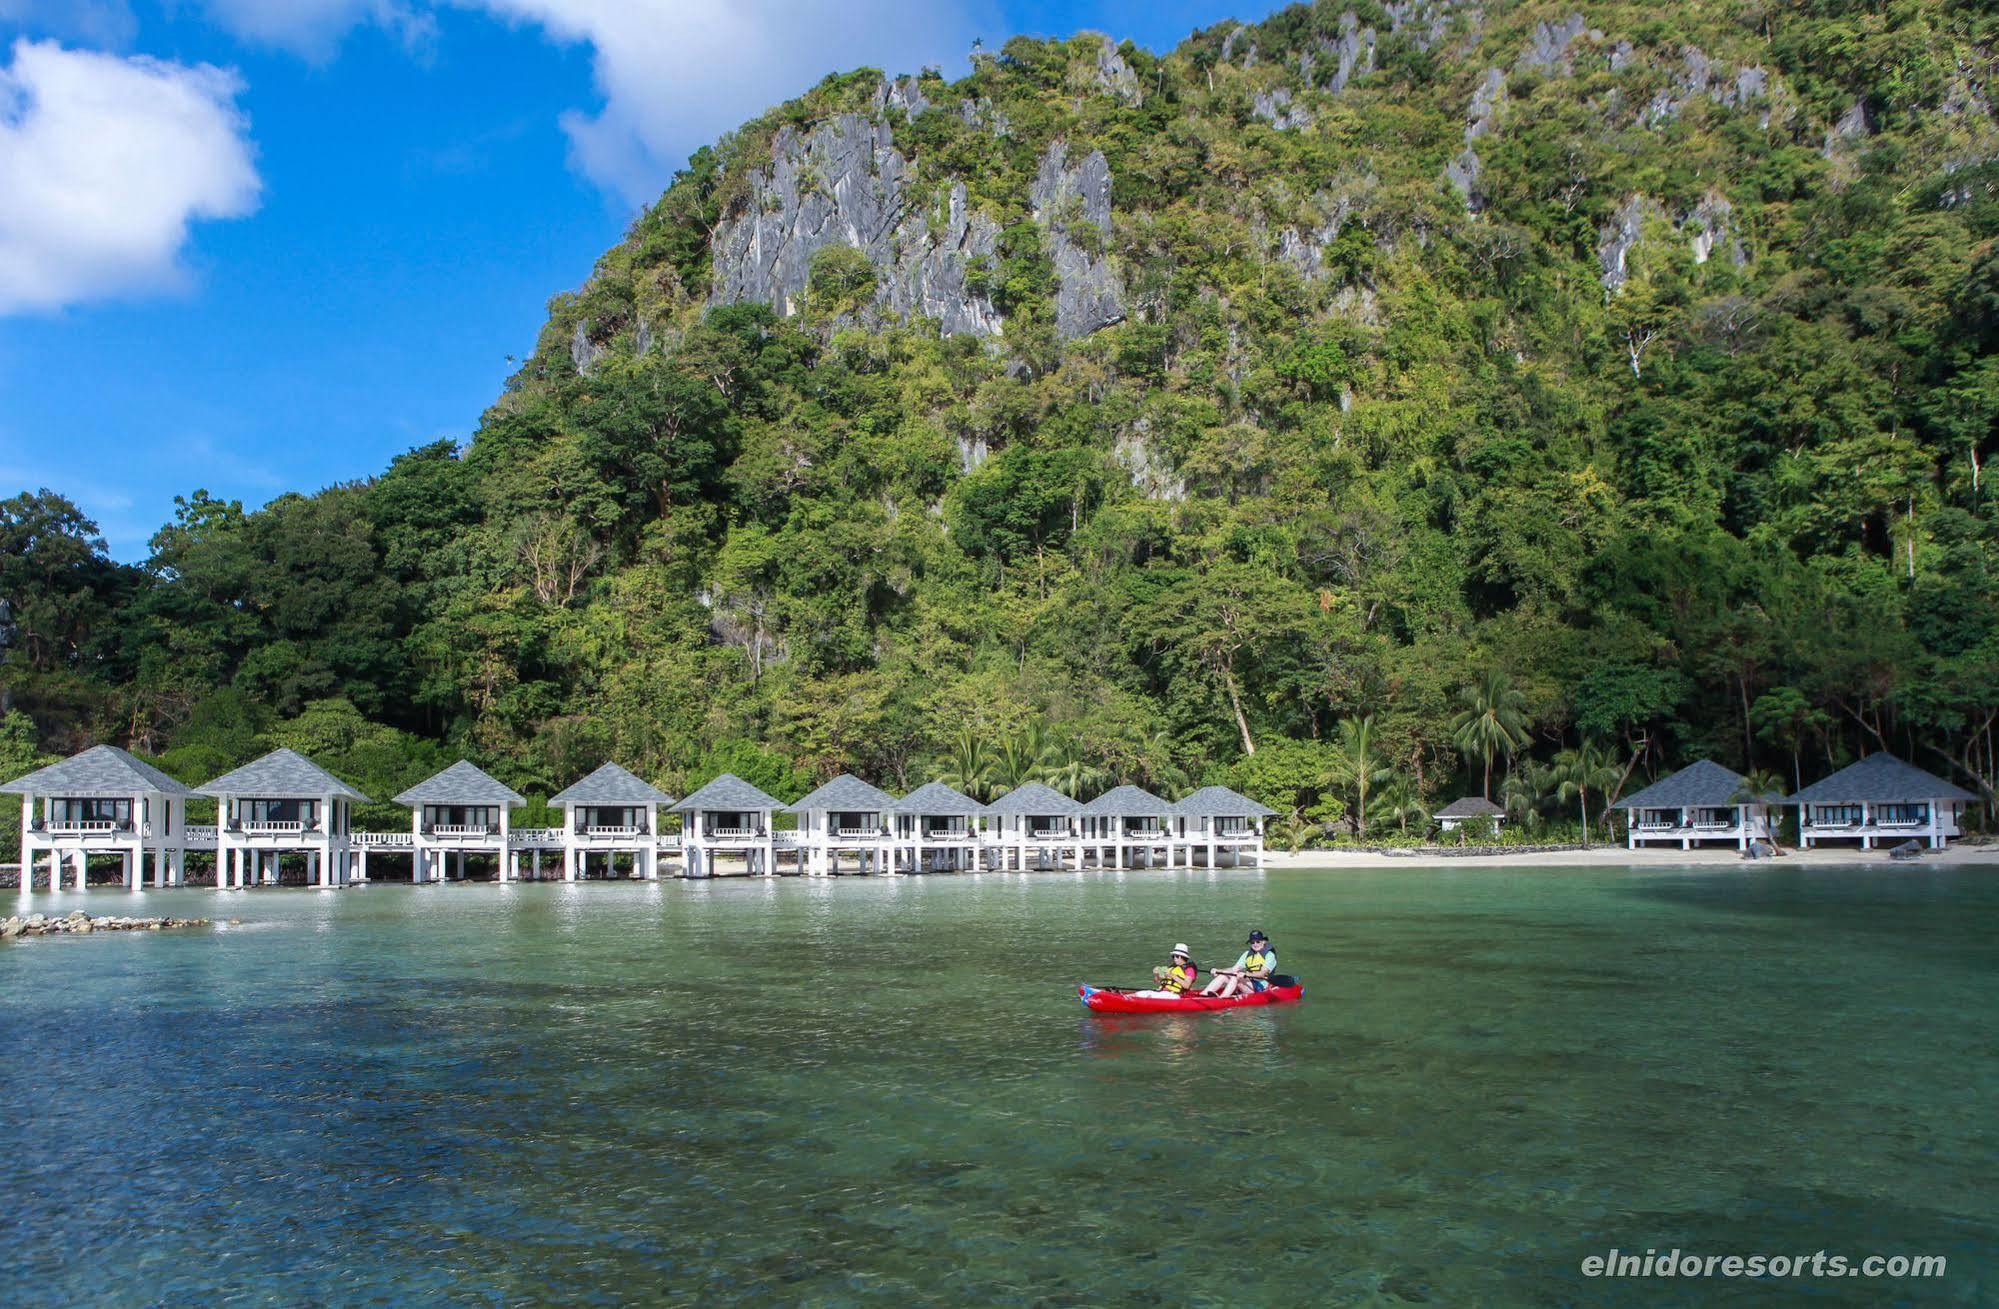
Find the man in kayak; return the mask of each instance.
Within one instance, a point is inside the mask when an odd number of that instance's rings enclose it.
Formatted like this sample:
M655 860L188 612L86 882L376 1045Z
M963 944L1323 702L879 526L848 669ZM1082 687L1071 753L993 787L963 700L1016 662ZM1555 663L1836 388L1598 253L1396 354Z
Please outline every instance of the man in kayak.
M1245 991L1261 991L1267 989L1270 976L1276 972L1276 953L1260 928L1249 935L1245 950L1232 967L1215 970L1213 978L1199 994L1229 997Z

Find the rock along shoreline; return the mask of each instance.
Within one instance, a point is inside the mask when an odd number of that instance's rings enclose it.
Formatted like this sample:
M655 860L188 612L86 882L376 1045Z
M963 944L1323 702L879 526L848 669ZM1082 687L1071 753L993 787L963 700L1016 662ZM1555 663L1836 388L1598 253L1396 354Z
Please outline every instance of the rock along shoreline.
M195 918L105 916L93 917L80 909L64 916L54 917L39 913L0 919L0 940L11 940L18 937L56 935L82 935L100 932L136 931L158 931L171 928L203 927L213 925L210 918Z

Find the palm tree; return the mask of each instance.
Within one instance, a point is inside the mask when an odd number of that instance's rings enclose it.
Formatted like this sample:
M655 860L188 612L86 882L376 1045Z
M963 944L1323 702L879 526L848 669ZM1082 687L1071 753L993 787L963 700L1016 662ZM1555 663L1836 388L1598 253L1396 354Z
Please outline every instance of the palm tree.
M1762 803L1787 794L1787 785L1781 774L1773 770L1761 770L1753 769L1744 776L1731 801L1739 804Z
M1542 809L1557 785L1552 768L1530 760L1508 773L1502 783L1500 802L1509 820L1521 829L1530 832L1538 831L1543 823Z
M1033 720L1026 727L1003 740L991 761L989 772L992 783L998 792L1003 794L1031 781L1039 780L1048 746L1045 730L1038 720Z
M1460 693L1464 706L1451 725L1453 743L1466 758L1479 758L1483 765L1482 797L1490 800L1490 773L1493 759L1501 754L1510 755L1528 740L1528 724L1524 695L1514 687L1505 672L1493 668L1484 673L1477 684Z
M1376 805L1377 813L1385 812L1389 820L1395 822L1399 832L1406 835L1412 822L1420 827L1427 826L1432 814L1428 807L1407 781L1399 778L1388 783L1377 796Z
M984 801L990 798L992 759L981 738L968 725L962 727L952 743L951 752L944 764L941 780L974 799Z
M1356 794L1354 833L1357 837L1365 830L1367 801L1370 790L1377 784L1385 784L1395 776L1373 743L1373 717L1368 715L1359 718L1341 720L1338 725L1338 738L1334 746L1334 758L1337 775Z
M1590 793L1607 794L1619 781L1620 771L1610 756L1593 739L1584 739L1579 746L1559 752L1553 761L1554 774L1558 781L1558 797L1565 802L1573 796L1579 804L1584 845L1588 844L1590 823L1588 799Z

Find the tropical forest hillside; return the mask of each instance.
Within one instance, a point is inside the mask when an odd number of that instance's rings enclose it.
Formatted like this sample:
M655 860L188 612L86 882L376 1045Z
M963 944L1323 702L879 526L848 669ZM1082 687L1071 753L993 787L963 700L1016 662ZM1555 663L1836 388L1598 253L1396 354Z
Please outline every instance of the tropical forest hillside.
M1083 791L1121 779L1173 793L1204 780L1243 786L1307 825L1416 830L1423 806L1485 789L1532 828L1701 755L1789 782L1883 747L1991 797L1999 687L1999 513L1981 472L1999 421L1999 17L1976 3L1531 4L1340 0L1201 31L1163 55L1090 35L975 52L970 76L838 74L702 151L575 292L555 297L537 347L465 445L414 449L370 481L282 497L255 513L192 488L143 567L114 565L60 488L0 504L8 764L110 738L199 778L279 742L310 750L380 798L462 753L541 796L612 756L677 792L727 768L787 794L844 769L903 787L937 776L987 793L1031 776Z

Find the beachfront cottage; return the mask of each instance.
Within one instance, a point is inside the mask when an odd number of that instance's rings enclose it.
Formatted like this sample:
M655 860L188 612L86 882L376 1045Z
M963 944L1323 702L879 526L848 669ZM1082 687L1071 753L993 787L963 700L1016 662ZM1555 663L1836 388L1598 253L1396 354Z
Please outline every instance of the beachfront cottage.
M1079 869L1083 858L1081 839L1081 804L1041 783L1028 782L1008 792L986 807L987 826L985 844L989 862L1002 870L1027 870L1031 855L1034 868L1048 869L1051 855L1057 867L1065 866L1072 854Z
M1505 812L1501 806L1482 797L1466 796L1453 801L1432 815L1442 832L1458 831L1467 823L1489 819L1496 835L1504 822Z
M891 817L897 803L894 796L850 774L843 774L820 786L787 808L799 821L796 839L801 873L826 877L839 873L843 854L854 854L859 873L893 872L894 842Z
M1227 856L1230 866L1243 866L1245 854L1251 867L1263 866L1265 821L1277 812L1229 788L1216 785L1201 788L1172 805L1176 841L1186 848L1186 866L1195 866L1195 851L1205 850L1206 868L1218 868L1220 857Z
M277 885L284 855L301 854L306 862L308 884L324 887L345 887L353 880L355 847L351 823L352 804L370 802L368 797L293 750L281 748L205 784L197 793L217 799L216 846L217 888L244 888L252 884Z
M396 796L396 803L410 807L413 859L412 880L417 883L446 880L449 858L455 854L457 880L464 880L466 857L471 854L496 855L499 881L512 880L517 868L511 847L510 810L525 803L525 798L468 761L462 760Z
M1829 840L1857 840L1862 849L1871 849L1878 841L1894 845L1913 839L1939 849L1959 834L1964 805L1975 798L1971 793L1883 751L1868 756L1780 801L1799 808L1800 846L1806 849Z
M1135 785L1120 785L1081 806L1084 845L1094 851L1098 867L1151 867L1156 853L1165 867L1173 864L1174 813L1172 804Z
M1611 808L1627 812L1627 848L1662 842L1678 844L1683 851L1702 841L1724 841L1745 851L1752 842L1773 840L1772 809L1778 796L1749 796L1743 775L1710 760L1699 760L1614 803Z
M75 888L85 889L87 859L94 854L119 857L126 889L137 891L143 883L146 855L152 854L155 887L183 884L187 843L186 804L193 791L175 779L118 747L100 745L1 785L0 792L22 796L21 865L20 891L30 893L36 868L47 855L48 890L60 890L65 865L73 871Z
M673 807L683 818L682 845L685 876L692 878L713 876L717 857L741 856L751 874L774 876L777 839L773 822L774 812L783 807L781 802L732 774L725 772Z
M986 806L941 782L930 782L910 792L893 806L894 836L909 871L963 870L976 867L982 845Z
M549 799L549 804L563 811L563 880L572 882L590 876L590 856L601 855L604 877L616 877L616 856L629 855L634 873L645 881L658 879L660 854L671 851L675 844L659 834L659 810L673 805L675 800L616 763L607 763Z

